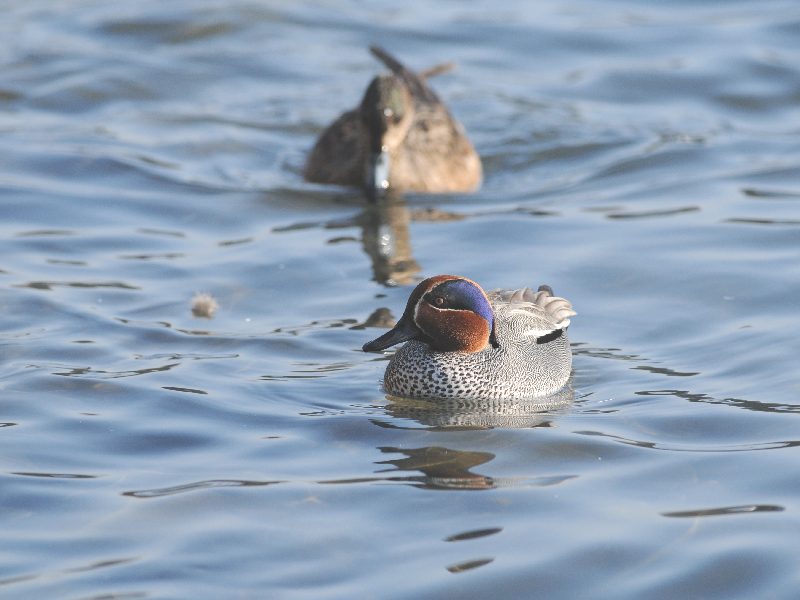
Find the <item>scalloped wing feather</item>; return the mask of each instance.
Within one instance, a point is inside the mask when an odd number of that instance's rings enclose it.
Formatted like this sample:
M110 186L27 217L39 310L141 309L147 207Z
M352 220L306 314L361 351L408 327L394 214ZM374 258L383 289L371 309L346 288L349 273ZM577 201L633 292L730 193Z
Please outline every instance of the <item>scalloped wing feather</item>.
M526 336L539 337L560 329L566 329L570 323L570 317L577 314L573 309L571 304L567 299L553 295L549 288L542 286L536 293L528 287L516 290L497 290L490 293L489 297L497 313L503 313L509 324L518 334Z

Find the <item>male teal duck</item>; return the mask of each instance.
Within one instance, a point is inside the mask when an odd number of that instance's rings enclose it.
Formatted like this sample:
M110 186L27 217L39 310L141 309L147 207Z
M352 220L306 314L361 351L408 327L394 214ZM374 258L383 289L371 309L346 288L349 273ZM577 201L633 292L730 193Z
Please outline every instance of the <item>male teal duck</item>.
M304 177L311 182L343 185L362 186L370 200L390 192L452 193L473 191L480 186L482 175L481 161L460 124L451 114L427 83L426 78L450 69L448 65L440 65L422 73L414 73L383 49L372 45L371 52L389 68L391 72L377 76L370 83L358 107L342 114L323 132L311 151L304 169Z
M564 386L569 379L571 368L571 352L566 333L570 317L576 314L568 300L554 296L549 286L540 286L536 293L529 289L495 291L487 295L477 283L466 278L452 275L440 275L423 280L412 292L402 316L393 329L363 346L363 351L379 351L401 342L408 341L391 358L384 377L384 388L392 395L424 399L467 398L481 400L520 399L552 394Z

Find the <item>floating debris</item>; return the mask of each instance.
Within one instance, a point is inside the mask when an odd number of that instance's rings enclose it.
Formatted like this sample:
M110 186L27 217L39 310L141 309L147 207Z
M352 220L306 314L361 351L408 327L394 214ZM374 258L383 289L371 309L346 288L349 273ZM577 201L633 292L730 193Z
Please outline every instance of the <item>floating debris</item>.
M195 317L206 318L212 318L219 307L219 305L215 298L209 293L201 292L203 293L198 293L192 298L191 307L191 311Z

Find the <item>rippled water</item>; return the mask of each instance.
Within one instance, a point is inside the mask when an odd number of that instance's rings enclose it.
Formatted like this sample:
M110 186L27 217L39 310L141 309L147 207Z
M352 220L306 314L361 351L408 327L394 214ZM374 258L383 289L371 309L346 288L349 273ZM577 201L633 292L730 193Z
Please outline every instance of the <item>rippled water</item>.
M0 507L4 542L0 563L0 595L11 598L485 598L795 598L800 581L795 558L800 505L797 354L800 317L800 7L792 1L674 2L657 8L644 1L463 3L95 2L7 2L0 27L0 412ZM491 288L548 283L573 302L574 380L557 407L444 405L385 398L379 385L386 358L359 350L400 312L415 281L442 272L464 274ZM476 196L416 197L376 209L354 192L303 183L299 174L304 157L318 132L340 111L354 104L378 66L365 49L377 41L417 69L454 59L459 69L433 82L471 134L485 165L485 186ZM193 316L189 303L196 292L211 292L221 305L212 319Z

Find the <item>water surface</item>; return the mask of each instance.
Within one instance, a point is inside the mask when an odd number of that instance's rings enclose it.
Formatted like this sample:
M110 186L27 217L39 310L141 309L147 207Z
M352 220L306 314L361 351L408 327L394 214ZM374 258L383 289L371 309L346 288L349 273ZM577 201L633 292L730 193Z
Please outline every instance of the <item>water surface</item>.
M0 27L0 309L0 496L4 542L0 567L0 595L12 598L453 598L794 598L800 582L795 557L800 504L797 353L800 322L800 9L793 1L675 2L658 8L642 1L461 3L79 2L9 3ZM438 273L462 273L489 288L549 284L573 302L574 378L564 401L542 413L537 406L432 405L385 397L379 383L388 358L359 351L400 313L416 280ZM305 154L325 124L355 103L379 67L365 49L378 42L417 69L454 59L459 69L432 82L464 124L484 161L486 178L479 194L444 197L415 196L383 207L369 207L356 191L306 184L299 176ZM197 292L213 293L220 307L212 319L193 316L190 301Z

